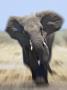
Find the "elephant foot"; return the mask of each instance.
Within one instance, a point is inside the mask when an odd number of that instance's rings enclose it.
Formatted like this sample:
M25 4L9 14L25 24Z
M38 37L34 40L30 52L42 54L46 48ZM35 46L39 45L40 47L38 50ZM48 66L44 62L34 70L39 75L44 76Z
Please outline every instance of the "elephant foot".
M45 78L45 84L48 85L49 85L48 80L49 79Z
M45 84L48 85L49 85L48 78L48 70L45 70L44 76Z
M35 81L36 85L40 86L45 84L45 82L43 77L37 77Z
M33 82L39 87L40 86L49 86L48 80L44 80L44 78L40 78L42 77L38 78Z

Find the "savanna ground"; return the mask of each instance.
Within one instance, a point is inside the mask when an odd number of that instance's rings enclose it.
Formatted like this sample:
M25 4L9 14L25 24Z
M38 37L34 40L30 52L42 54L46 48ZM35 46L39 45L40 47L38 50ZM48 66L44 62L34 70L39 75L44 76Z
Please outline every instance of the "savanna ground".
M53 48L52 53L53 53L52 55L52 59L50 64L53 70L55 70L56 74L55 73L52 77L49 73L49 81L50 85L47 87L45 86L41 87L37 87L33 82L31 78L31 73L28 68L29 67L24 66L23 61L23 59L22 50L17 41L11 39L6 33L2 32L0 32L0 90L29 90L27 89L34 90L56 90L54 89L59 90L67 90L67 38L66 34L67 36L67 31L63 31L56 33L56 39L55 39Z

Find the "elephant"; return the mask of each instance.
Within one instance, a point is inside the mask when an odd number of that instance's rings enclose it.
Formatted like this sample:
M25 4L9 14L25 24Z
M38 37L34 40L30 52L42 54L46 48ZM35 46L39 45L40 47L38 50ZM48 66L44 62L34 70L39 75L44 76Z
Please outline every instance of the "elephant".
M54 33L59 30L60 30L60 29L62 26L63 22L63 18L59 15L54 12L48 11L42 11L44 12L37 13L34 15L21 17L17 16L13 16L9 18L6 28L6 30L5 30L11 37L12 38L16 40L18 40L19 43L23 49L23 61L26 66L28 66L31 71L32 75L32 79L36 82L35 83L41 84L39 83L43 83L48 84L48 70L51 74L52 72L52 71L49 64L51 58L52 46L54 39L54 35L55 37Z

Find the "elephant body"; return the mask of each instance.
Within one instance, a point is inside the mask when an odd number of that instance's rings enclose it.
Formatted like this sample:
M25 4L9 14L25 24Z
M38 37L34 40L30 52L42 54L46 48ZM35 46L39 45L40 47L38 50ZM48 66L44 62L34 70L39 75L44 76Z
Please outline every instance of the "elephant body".
M23 49L23 55L24 59L23 57L24 61L24 64L28 66L29 67L30 67L32 73L32 77L34 81L35 80L35 76L43 76L44 78L45 74L44 76L45 72L44 68L42 64L41 63L40 67L36 61L36 65L35 64L35 59L37 61L39 58L37 60L37 53L36 55L35 51L32 51L31 53L30 48L26 48L28 47L24 48ZM50 34L47 38L46 36L46 41L45 41L48 47L49 53L48 59L47 62L48 65L50 64L51 57L52 53L52 48L55 35L54 33L52 34ZM52 75L52 71L50 67L50 66L48 66L48 72L49 71ZM33 66L34 67L36 67L36 69L37 70L33 70ZM47 79L46 77L46 81L47 83ZM32 62L33 60L34 62ZM35 66L39 66L37 67ZM30 56L29 57L29 55L30 55ZM33 55L35 56L32 56ZM26 58L26 56L27 56L27 57ZM33 59L33 57L34 57L34 58ZM31 64L32 63L34 64ZM34 73L34 71L35 71L35 72ZM39 71L39 72L38 73L38 71ZM38 75L35 75L36 74ZM35 68L34 68L34 69L35 69Z
M54 32L58 31L61 27L63 23L63 21L62 17L57 14L53 12L42 12L37 14L36 14L32 16L20 17L11 17L9 18L7 26L6 31L12 38L18 40L18 41L23 49L23 60L26 65L30 68L32 75L33 80L37 83L42 82L44 82L44 80L47 85L48 83L48 70L51 73L52 72L50 67L49 64L51 58L52 46L54 38Z

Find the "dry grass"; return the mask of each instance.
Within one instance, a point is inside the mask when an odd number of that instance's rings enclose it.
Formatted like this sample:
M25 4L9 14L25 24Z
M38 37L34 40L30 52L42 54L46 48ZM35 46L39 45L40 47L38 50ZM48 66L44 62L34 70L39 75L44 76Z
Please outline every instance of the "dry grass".
M4 43L0 45L0 84L9 84L7 83L12 84L18 84L22 82L24 82L28 80L31 80L31 74L28 68L23 65L23 57L21 48L17 42L13 44L4 44Z
M23 82L25 82L29 80L31 80L31 73L29 69L23 65L23 59L22 52L21 48L17 42L13 43L14 42L10 43L1 43L0 46L0 85L3 84L19 84ZM55 80L58 81L67 81L67 54L66 56L67 52L67 47L59 46L57 46L57 45L53 47L53 51L52 60L50 64L52 68L52 69L56 71L56 74L52 76L49 74L49 81Z
M54 77L54 81L55 79L58 80L67 81L67 54L66 56L67 52L67 47L57 46L56 45L53 49L52 61L51 64L52 68L56 71L56 75L54 75L51 79Z

